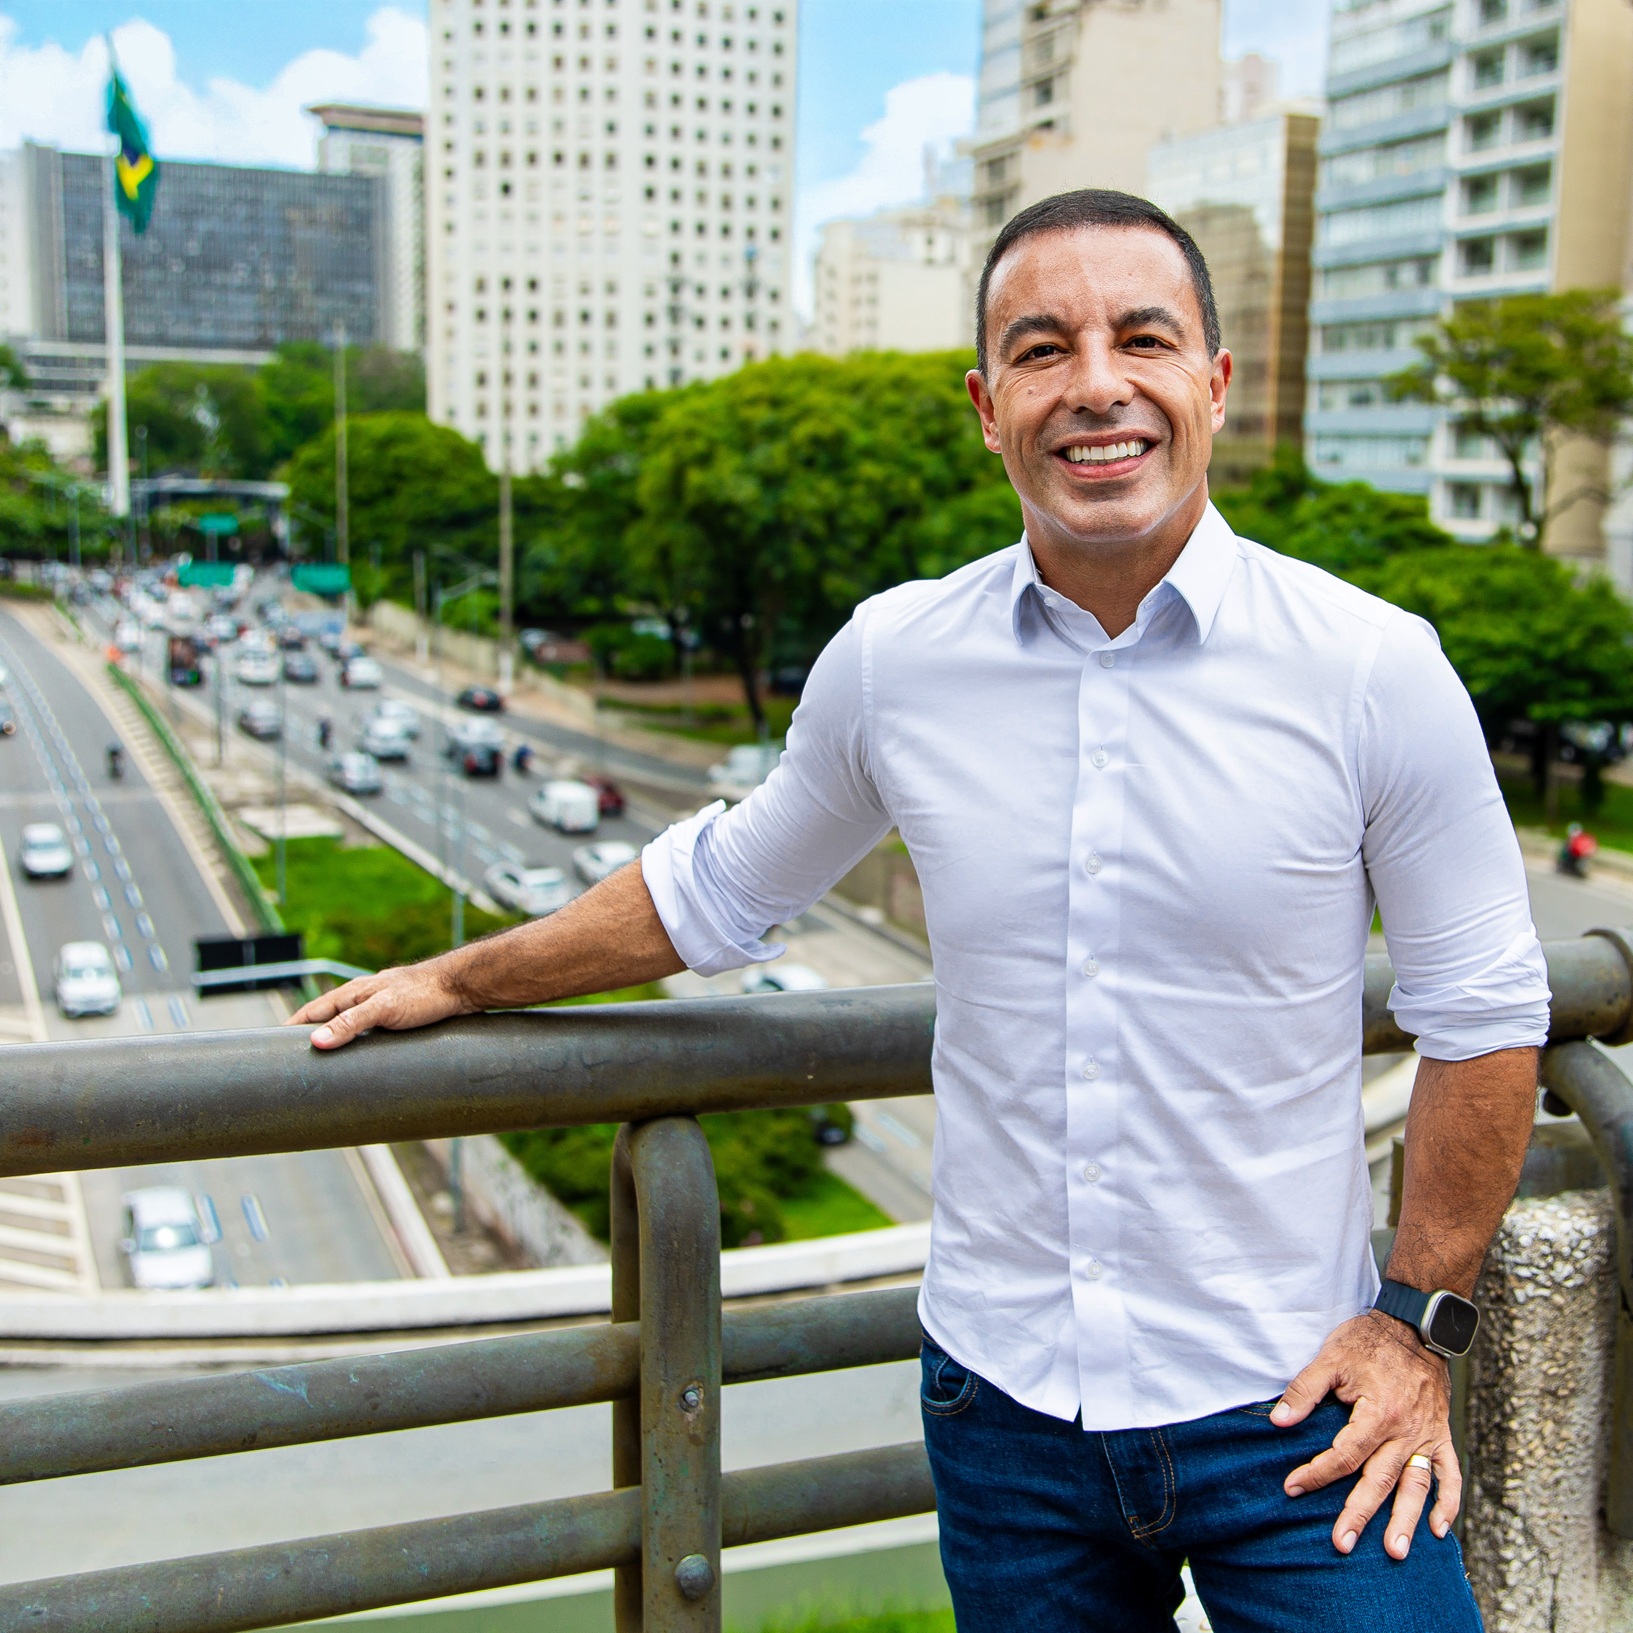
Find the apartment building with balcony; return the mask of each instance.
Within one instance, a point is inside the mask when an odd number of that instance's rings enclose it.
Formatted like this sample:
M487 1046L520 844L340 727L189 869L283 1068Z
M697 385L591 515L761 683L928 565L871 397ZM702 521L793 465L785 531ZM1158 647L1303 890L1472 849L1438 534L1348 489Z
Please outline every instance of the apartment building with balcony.
M1519 293L1622 285L1633 174L1633 7L1619 0L1340 0L1333 13L1319 181L1305 428L1307 457L1318 475L1426 495L1435 518L1458 538L1481 540L1516 518L1504 467L1493 448L1436 408L1390 401L1386 378L1419 359L1414 341L1457 303ZM1551 548L1591 558L1603 554L1599 507L1585 501L1567 512L1550 530ZM1575 454L1581 474L1591 474L1592 457Z
M788 298L797 30L795 0L434 0L430 8L431 97L425 125L428 404L431 416L479 442L493 467L530 470L575 439L585 419L620 395L713 377L791 347L795 336Z

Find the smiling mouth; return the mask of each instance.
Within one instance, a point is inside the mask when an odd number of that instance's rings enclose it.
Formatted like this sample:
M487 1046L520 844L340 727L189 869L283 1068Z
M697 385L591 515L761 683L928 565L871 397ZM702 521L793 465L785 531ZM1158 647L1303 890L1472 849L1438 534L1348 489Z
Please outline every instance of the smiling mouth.
M1150 439L1136 438L1113 443L1098 445L1073 445L1056 451L1065 461L1081 469L1087 467L1097 474L1115 472L1119 474L1129 469L1155 445Z

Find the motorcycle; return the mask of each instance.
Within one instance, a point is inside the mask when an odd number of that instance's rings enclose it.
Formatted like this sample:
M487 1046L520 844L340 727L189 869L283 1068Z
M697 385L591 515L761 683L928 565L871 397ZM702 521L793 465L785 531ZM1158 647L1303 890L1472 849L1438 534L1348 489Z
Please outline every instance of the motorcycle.
M107 759L108 773L111 780L121 780L123 772L123 750L119 744L111 744L107 750Z
M1589 875L1589 861L1598 849L1598 842L1594 836L1584 830L1581 824L1573 823L1568 826L1566 838L1556 857L1556 871L1579 879L1586 879Z

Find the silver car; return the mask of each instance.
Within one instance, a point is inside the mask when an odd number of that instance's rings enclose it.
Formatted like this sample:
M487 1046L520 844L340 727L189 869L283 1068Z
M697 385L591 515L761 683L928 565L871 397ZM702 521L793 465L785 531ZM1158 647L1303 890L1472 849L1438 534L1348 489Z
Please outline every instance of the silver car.
M208 1287L214 1280L212 1257L191 1195L182 1187L160 1186L133 1191L124 1197L122 1250L126 1255L135 1287L145 1290L169 1290Z
M377 794L384 784L379 764L372 754L360 752L350 752L338 755L329 762L328 777L329 782L348 794Z
M53 823L27 824L22 830L19 860L22 871L30 879L67 877L74 867L73 853L62 829Z
M571 853L574 867L579 876L591 885L598 883L634 860L637 854L635 847L623 841L612 840L594 843L578 847Z
M484 884L490 895L503 906L533 917L545 916L565 906L571 897L571 892L562 869L555 867L530 867L501 863L489 868L484 876Z
M69 942L58 951L54 969L56 999L62 1014L69 1018L116 1013L120 1006L122 992L108 948L99 941Z
M411 704L399 699L383 698L374 705L369 717L370 721L378 720L392 724L404 735L412 739L417 739L421 729L420 716Z
M378 761L409 761L412 741L394 720L371 716L364 723L358 737L358 748Z

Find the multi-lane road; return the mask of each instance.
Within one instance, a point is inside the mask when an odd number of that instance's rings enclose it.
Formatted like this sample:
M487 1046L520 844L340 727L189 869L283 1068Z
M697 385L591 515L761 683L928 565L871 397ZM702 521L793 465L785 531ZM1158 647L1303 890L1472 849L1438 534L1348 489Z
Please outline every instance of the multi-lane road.
M572 852L590 836L561 834L533 819L526 803L547 775L600 771L663 787L676 806L702 804L709 796L703 775L570 729L528 718L499 716L510 747L526 738L536 755L530 772L519 775L507 761L498 779L472 779L459 774L442 751L448 725L467 716L453 705L452 696L423 672L385 659L386 691L348 691L339 685L338 667L311 643L321 679L315 683L249 687L237 680L237 647L227 644L203 663L204 681L197 689L172 689L174 705L201 720L214 719L218 704L216 665L220 664L219 706L232 757L270 770L281 751L277 744L252 744L233 723L243 703L267 699L281 705L286 726L282 749L290 774L322 779L333 754L355 747L361 725L383 694L411 702L423 723L409 760L383 764L383 791L363 798L384 821L449 869L478 883L487 868L499 862L562 867L576 891L584 887L573 873ZM603 819L595 839L623 839L639 849L668 818L670 812L642 809ZM163 635L149 633L141 658L147 674L158 679L163 658ZM110 603L91 609L103 633L109 633L116 614ZM326 718L331 726L330 748L320 747L319 725Z
M203 857L192 848L127 705L66 647L41 638L23 619L0 612L0 661L19 730L0 742L0 1031L7 1038L59 1040L276 1024L285 1013L265 994L199 1000L189 988L193 938L244 930ZM143 1184L180 1183L197 1197L206 1222L220 1229L213 1250L218 1285L270 1285L399 1277L407 1269L359 1160L352 1152L319 1153L105 1171L33 1181L0 1180L0 1289L63 1290L128 1285L120 1242L122 1195ZM101 940L114 954L125 996L116 1015L70 1021L54 1005L54 961L58 948L73 940ZM74 871L64 880L28 881L17 863L22 827L43 820L65 828L77 856ZM106 748L114 739L127 741L124 776L115 782L107 770Z

